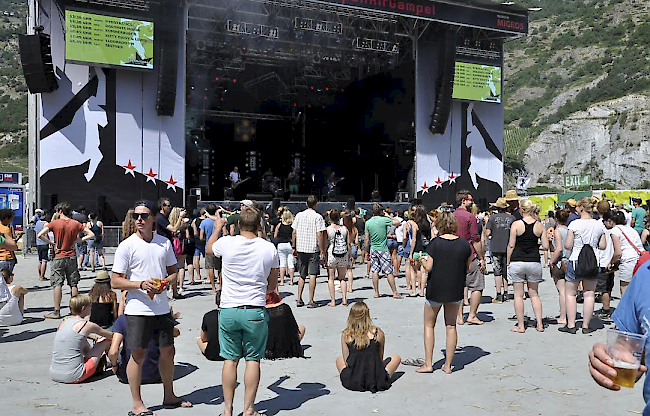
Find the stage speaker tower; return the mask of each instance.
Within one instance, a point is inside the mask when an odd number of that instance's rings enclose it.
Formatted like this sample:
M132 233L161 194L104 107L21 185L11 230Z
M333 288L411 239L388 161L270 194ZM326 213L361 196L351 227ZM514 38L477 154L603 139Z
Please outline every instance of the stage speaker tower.
M162 2L159 7L159 17L155 23L157 52L158 88L157 93L156 108L158 116L174 116L176 102L179 44L179 26L177 17L181 7L182 1L176 0L167 0Z
M456 48L456 31L452 30L446 30L443 34L442 39L443 39L439 54L439 59L440 65L437 86L435 106L432 116L430 127L430 131L435 134L444 134L447 126L451 110L455 68Z
M23 71L26 83L30 93L49 93L54 91L59 87L55 76L51 53L51 41L49 35L40 32L32 35L19 35L19 49Z

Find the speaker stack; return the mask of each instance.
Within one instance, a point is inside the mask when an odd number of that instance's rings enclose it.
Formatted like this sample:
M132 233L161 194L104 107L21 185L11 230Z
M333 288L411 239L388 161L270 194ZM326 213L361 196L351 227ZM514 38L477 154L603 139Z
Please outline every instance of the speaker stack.
M160 3L158 18L155 25L157 50L158 84L156 107L158 116L173 116L175 111L179 54L179 31L180 25L177 18L182 1L176 0L165 0Z
M447 126L451 110L453 88L455 68L456 48L456 31L450 30L444 31L442 44L439 54L439 60L440 64L436 95L435 105L430 126L430 131L435 134L444 134Z
M25 80L30 93L49 93L54 91L59 87L54 73L54 69L52 61L50 36L41 32L31 35L19 35L19 49Z

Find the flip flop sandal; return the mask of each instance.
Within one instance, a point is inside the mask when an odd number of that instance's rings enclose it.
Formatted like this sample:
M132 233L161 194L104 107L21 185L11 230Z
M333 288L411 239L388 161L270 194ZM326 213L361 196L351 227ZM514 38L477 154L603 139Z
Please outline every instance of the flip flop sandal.
M181 400L175 403L163 403L162 406L167 409L186 408L191 408L193 407L192 403L186 400L181 399ZM187 403L190 406L182 406Z
M153 411L149 410L137 414L131 411L130 411L126 414L129 416L152 416L154 415Z
M415 359L410 358L408 359L402 360L402 365L410 366L414 366L419 367L423 366L425 362L424 359L419 358Z

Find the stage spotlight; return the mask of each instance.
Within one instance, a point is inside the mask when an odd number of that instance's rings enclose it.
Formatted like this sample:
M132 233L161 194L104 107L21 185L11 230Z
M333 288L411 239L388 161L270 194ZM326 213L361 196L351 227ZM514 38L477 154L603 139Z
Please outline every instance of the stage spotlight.
M341 87L340 86L339 91L340 93L344 93L345 92L345 88Z
M315 90L315 87L312 85L309 86L309 91L312 92Z
M297 107L298 105L298 103L297 102L293 102L292 105L293 107Z
M233 83L237 83L237 79L235 78L233 78L232 81Z
M215 77L215 81L218 82L220 81L220 79L217 75L217 77Z
M220 102L223 102L221 103L225 102L225 97L220 97Z
M326 92L329 92L330 91L330 87L328 86L326 86L325 89Z
M204 100L207 101L209 97L206 95L205 97L204 95Z
M307 108L312 108L312 104L311 103L307 103Z

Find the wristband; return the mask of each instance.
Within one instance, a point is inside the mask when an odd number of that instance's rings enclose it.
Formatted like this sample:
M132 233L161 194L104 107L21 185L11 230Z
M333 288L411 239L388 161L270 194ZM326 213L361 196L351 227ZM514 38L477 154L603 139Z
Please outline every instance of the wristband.
M140 290L143 290L142 286L144 282L145 281L141 281L140 285L139 286Z

